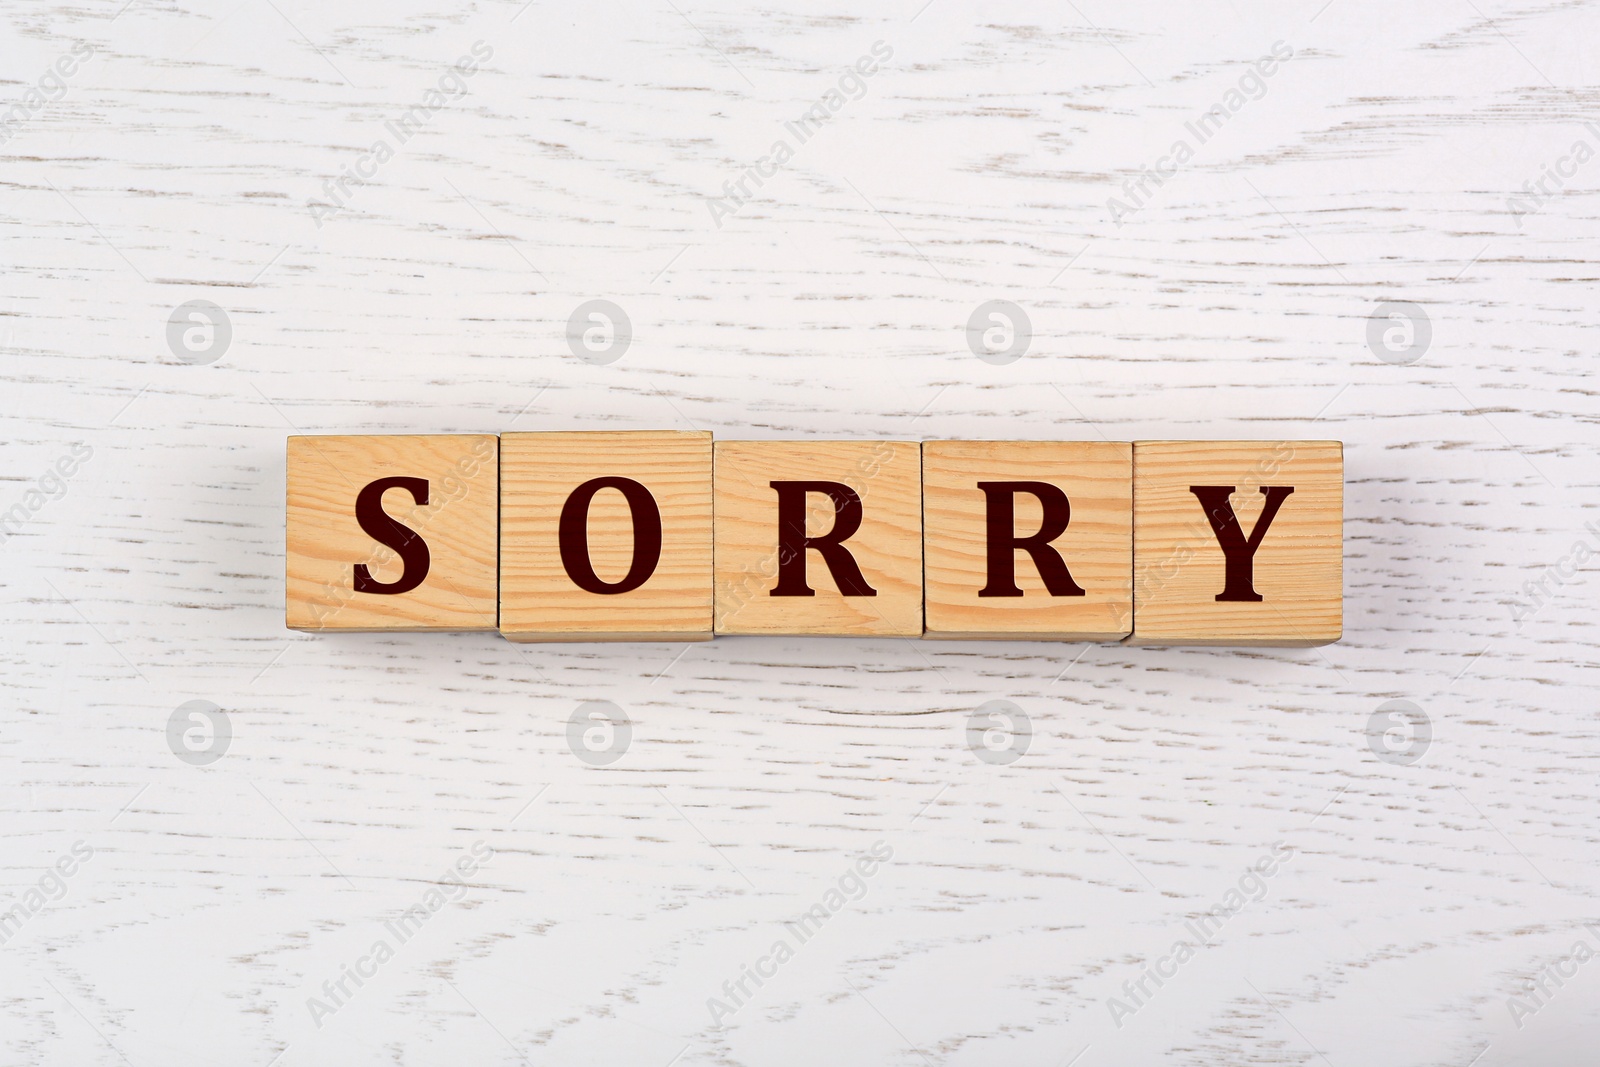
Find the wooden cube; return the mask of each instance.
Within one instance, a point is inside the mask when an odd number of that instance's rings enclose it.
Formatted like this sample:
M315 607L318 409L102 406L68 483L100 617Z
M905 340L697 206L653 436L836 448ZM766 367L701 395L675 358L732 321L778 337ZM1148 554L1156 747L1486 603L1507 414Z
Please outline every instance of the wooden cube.
M286 579L286 623L293 630L493 631L497 624L497 548L498 440L492 435L291 436L287 442Z
M666 431L510 432L501 437L500 556L500 632L515 641L708 641L712 635L712 446L711 433Z
M916 442L865 441L733 441L716 443L715 605L717 634L891 635L916 636L922 633L922 568L920 448Z
M1129 443L1033 441L926 441L922 447L923 500L927 638L1121 640L1132 627L1132 447Z
M1343 464L1340 441L1153 441L1134 444L1134 631L1129 643L1145 644L1314 646L1339 640L1342 630L1342 534Z

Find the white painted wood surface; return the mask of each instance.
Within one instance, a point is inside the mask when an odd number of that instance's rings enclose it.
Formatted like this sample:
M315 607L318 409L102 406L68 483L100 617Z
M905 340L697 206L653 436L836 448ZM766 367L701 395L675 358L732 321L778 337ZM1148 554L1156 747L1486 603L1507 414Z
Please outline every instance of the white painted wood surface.
M132 0L77 5L3 0L3 387L0 510L23 508L1 547L5 890L27 915L0 948L0 1062L8 1064L1172 1064L1477 1065L1592 1063L1600 962L1588 962L1515 1021L1507 1000L1580 941L1600 947L1597 694L1593 534L1597 162L1563 163L1581 139L1594 151L1595 4L1308 3L815 5L790 11L740 5ZM289 432L444 432L684 426L740 436L1341 438L1348 444L1346 639L1322 650L1155 649L1041 644L725 638L703 646L517 647L490 635L296 636L282 627L282 467ZM894 856L719 1029L707 1008L878 840ZM1295 850L1252 902L1119 1027L1110 1006L1278 841ZM1106 204L1281 41L1294 54L1119 227ZM307 1007L477 842L494 856L329 1018ZM493 56L320 227L309 206L479 41ZM893 56L720 227L709 207L880 40ZM599 297L625 308L635 338L609 366L579 361L563 337L574 308ZM1014 300L1033 322L1026 357L994 366L968 350L967 317L988 299ZM588 766L569 749L567 717L589 700L615 702L632 720L631 745L610 766ZM1368 717L1391 698L1411 699L1431 719L1432 745L1410 766L1379 760L1368 746ZM226 309L232 343L210 364L182 363L167 346L168 315L195 298ZM1414 363L1389 364L1368 349L1368 317L1390 299L1424 306L1432 342ZM167 721L188 700L218 704L233 730L223 758L194 767L168 749ZM967 748L968 716L991 700L1013 701L1032 721L1027 753L1005 766ZM1572 170L1558 196L1507 203L1547 166ZM47 872L79 842L94 852L57 891ZM94 51L58 89L48 72L81 41ZM93 450L60 489L48 472L79 443Z

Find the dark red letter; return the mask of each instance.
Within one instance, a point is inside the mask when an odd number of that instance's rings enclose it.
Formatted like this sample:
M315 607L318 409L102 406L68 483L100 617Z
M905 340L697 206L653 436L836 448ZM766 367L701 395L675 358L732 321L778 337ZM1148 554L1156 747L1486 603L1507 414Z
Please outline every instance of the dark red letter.
M1021 597L1025 593L1015 583L1015 550L1021 549L1029 553L1050 597L1082 596L1086 593L1073 579L1061 556L1048 544L1068 528L1070 517L1070 503L1064 492L1054 484L1037 481L997 481L976 483L986 498L987 583L978 593L978 597ZM1030 493L1041 502L1043 516L1040 530L1031 536L1019 537L1015 534L1014 498L1018 492Z
M1292 486L1262 486L1259 491L1267 498L1248 540L1244 538L1229 499L1235 486L1191 486L1190 491L1202 504L1225 558L1225 575L1224 590L1215 597L1216 601L1260 602L1264 598L1253 590L1253 559L1257 549L1285 498L1295 490Z
M565 501L559 520L558 539L562 562L571 580L585 591L597 594L620 594L636 589L651 577L659 561L663 539L660 513L656 501L646 487L637 481L622 477L603 477L589 480L576 488ZM591 500L600 489L620 490L629 506L633 523L633 555L629 570L620 582L610 583L601 580L594 572L588 549L587 522Z
M778 494L779 555L778 562L778 581L768 594L772 596L815 596L806 578L806 549L816 549L821 554L840 593L845 596L875 596L877 591L868 585L852 555L842 544L859 529L863 518L862 504L857 492L839 482L796 480L792 481L770 481L770 485ZM807 496L809 492L825 493L831 498L835 511L835 525L828 533L814 537L806 535Z
M355 507L355 516L362 530L375 540L394 550L400 556L403 566L401 576L393 583L382 583L373 578L366 564L355 564L353 587L355 592L393 595L406 593L418 587L427 576L431 561L428 546L418 534L389 516L382 510L383 493L392 487L408 491L417 505L426 506L429 498L427 479L397 476L375 480L363 488L358 495Z

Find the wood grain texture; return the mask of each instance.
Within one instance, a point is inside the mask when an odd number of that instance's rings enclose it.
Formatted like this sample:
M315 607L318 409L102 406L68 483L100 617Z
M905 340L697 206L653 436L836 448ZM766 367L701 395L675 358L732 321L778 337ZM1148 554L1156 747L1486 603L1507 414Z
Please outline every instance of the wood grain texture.
M1134 631L1129 643L1307 647L1338 641L1343 629L1344 467L1340 441L1139 441L1134 443ZM1227 582L1221 539L1195 487L1229 489L1225 506L1219 490L1213 503L1222 522L1230 512L1240 558L1249 557L1246 581L1236 589ZM1287 493L1268 505L1268 488Z
M1132 444L1124 442L930 441L922 445L926 638L1058 639L1092 641L1120 640L1129 634L1132 621ZM1031 554L1015 550L1014 584L1021 597L979 596L988 583L987 498L980 481L1031 481L1048 484L1063 492L1068 505L1066 531L1049 541L1081 595L1051 595ZM1045 509L1037 492L1010 493L1012 522L1007 534L1025 538L1042 532Z
M710 433L690 431L612 431L584 433L507 433L501 437L502 459L500 529L500 633L516 641L656 640L709 640L712 635L712 441ZM581 589L569 575L560 549L559 526L563 509L575 489L594 478L626 478L642 486L653 499L661 534L659 558L641 586L621 592L599 594ZM621 491L612 487L595 492L587 509L587 554L595 576L605 583L624 584L635 561L635 514Z
M1519 1027L1506 1005L1599 915L1600 593L1593 558L1600 434L1593 356L1600 231L1597 160L1535 202L1523 190L1589 138L1596 94L1593 3L1031 3L848 5L253 2L0 2L6 35L0 119L81 41L94 53L0 143L0 425L0 828L0 906L12 908L81 840L94 854L0 946L0 1064L520 1065L1015 1067L1588 1067L1599 1010L1593 960ZM1311 650L759 637L685 645L515 645L494 634L296 634L283 630L284 437L295 434L647 429L708 429L723 438L1340 439L1346 443L1345 638ZM1107 1006L1280 840L1295 850L1255 900L1120 1027ZM894 855L735 1015L714 1024L708 1007L881 838ZM720 226L708 209L882 40L893 55ZM1282 40L1294 54L1129 216L1107 210ZM449 899L333 1016L314 1022L307 1004L436 887ZM208 364L181 362L166 340L173 309L199 298L226 310L232 343ZM626 309L633 340L605 366L573 355L568 319L597 297ZM207 767L174 757L168 722L197 698L229 715L232 743ZM973 354L966 323L995 298L1026 311L1025 355L1001 366ZM1368 722L1395 698L1415 703L1432 723L1407 764L1378 757ZM389 129L481 40L494 54L402 146ZM990 762L969 747L973 712L1002 699L1027 715L1028 732L991 730ZM607 731L570 720L586 701L612 701L632 722ZM494 850L461 893L445 876L478 840ZM1380 316L1389 301L1414 302L1428 328ZM362 158L381 137L398 150L375 171Z
M715 625L718 635L920 636L923 628L920 444L900 441L723 441L715 445ZM838 546L849 558L830 562L818 548L789 553L779 540L780 498L774 480L830 483L854 492L859 524ZM837 501L824 492L804 492L806 537L825 537L850 522ZM786 593L781 584L785 569L797 568L796 587L811 594ZM866 593L854 593L845 585L852 578L864 580ZM835 574L834 566L848 567L853 560L855 573Z
M289 437L286 449L286 617L288 628L309 631L472 631L495 629L497 545L497 437L493 435L323 435ZM372 482L396 477L421 481L422 499L401 486L390 488L379 497L382 515L399 524L385 544L374 539L357 520L357 500ZM365 567L371 582L400 587L409 569L394 539L420 537L427 550L426 575L414 589L378 593L355 588L356 567Z

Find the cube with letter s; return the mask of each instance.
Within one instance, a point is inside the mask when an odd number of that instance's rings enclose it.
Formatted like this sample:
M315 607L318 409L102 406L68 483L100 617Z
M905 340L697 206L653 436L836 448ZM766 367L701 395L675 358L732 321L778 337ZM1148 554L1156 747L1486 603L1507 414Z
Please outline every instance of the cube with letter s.
M288 438L286 470L286 622L290 629L312 631L345 630L447 631L496 629L497 597L498 438L494 435L443 434L439 435L301 435Z

